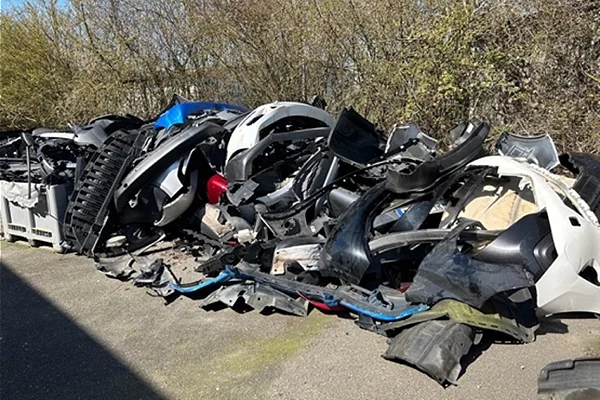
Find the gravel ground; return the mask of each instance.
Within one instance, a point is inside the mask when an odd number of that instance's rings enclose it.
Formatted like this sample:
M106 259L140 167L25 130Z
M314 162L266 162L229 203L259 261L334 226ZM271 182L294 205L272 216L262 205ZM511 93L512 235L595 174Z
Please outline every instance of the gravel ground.
M387 346L384 338L357 328L353 321L314 311L307 318L252 312L241 314L229 309L204 311L188 298L180 298L168 306L142 289L105 277L96 271L90 260L72 255L57 255L44 248L33 249L21 244L0 242L2 261L0 280L0 355L0 399L100 399L113 398L142 399L369 399L386 397L418 399L531 399L536 397L536 377L543 365L553 361L600 352L600 320L589 318L553 320L543 322L537 341L526 345L492 344L469 366L456 387L444 389L433 380L411 367L383 360L381 356Z

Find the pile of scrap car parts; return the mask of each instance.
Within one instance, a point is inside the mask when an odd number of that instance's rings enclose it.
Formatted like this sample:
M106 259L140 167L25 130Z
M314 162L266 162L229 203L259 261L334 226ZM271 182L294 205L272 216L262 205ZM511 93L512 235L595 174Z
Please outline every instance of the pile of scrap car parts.
M465 357L481 340L522 343L533 342L540 318L568 312L600 313L600 160L593 155L572 153L559 156L550 136L524 137L503 133L495 146L500 156L488 155L483 145L491 129L487 123L463 123L450 132L451 150L439 153L436 140L423 133L416 124L397 125L387 134L351 108L342 110L336 119L315 103L278 102L264 105L251 111L224 103L190 102L177 96L155 120L143 121L130 117L103 116L71 134L44 132L46 140L65 140L72 154L68 160L79 167L71 173L76 183L63 228L73 250L96 259L99 270L113 277L130 280L168 299L197 291L202 308L219 303L238 309L275 310L304 317L313 309L356 314L359 327L387 337L390 345L383 357L413 365L444 385L457 383ZM198 280L183 283L162 259L144 256L145 251L163 238L179 241L198 258ZM19 159L19 144L17 139L0 147L7 158ZM571 174L575 179L550 172L558 168Z

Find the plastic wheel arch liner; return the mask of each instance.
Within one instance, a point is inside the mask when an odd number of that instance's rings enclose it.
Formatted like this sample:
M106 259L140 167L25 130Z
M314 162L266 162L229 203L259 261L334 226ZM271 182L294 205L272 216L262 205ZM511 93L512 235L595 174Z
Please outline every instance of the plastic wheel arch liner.
M443 318L448 318L458 323L464 324L476 328L487 330L491 330L503 333L525 343L529 343L535 341L535 332L538 325L528 327L521 325L514 320L503 316L497 313L484 313L464 303L450 299L445 299L437 303L429 310L418 313L400 321L385 323L377 326L377 331L384 332L390 336L394 332L416 324L431 320Z
M600 313L600 286L579 275L586 269L595 273L597 281L600 276L600 231L595 216L581 199L578 194L564 185L558 178L541 168L516 161L507 157L489 156L472 162L469 167L487 166L496 167L498 175L520 177L531 186L538 211L546 210L557 256L553 263L536 283L538 314L543 315L567 312L587 312ZM578 211L567 206L558 193L569 201Z
M292 102L275 102L268 104L262 105L251 112L241 121L233 131L227 146L227 161L238 152L252 148L262 139L261 133L264 129L285 118L292 117L303 117L311 120L318 121L324 126L331 128L335 122L334 118L327 112L319 108L302 103Z
M448 383L455 384L462 369L460 361L463 356L467 354L475 341L476 335L471 327L450 320L444 321L434 320L421 323L406 330L390 340L390 345L383 357L391 361L401 360L413 365L433 377L442 385Z

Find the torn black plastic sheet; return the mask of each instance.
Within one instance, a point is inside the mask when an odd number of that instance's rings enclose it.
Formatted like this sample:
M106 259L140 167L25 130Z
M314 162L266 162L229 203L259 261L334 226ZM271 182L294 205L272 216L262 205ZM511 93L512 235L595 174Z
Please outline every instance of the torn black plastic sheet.
M208 296L200 302L200 306L205 308L218 302L220 302L232 308L239 304L238 302L242 301L250 307L260 312L265 312L272 309L299 316L306 316L308 313L308 301L298 296L294 297L281 292L268 286L255 282L245 282L226 286L223 286Z
M96 264L96 268L107 276L119 279L126 280L130 278L135 271L130 264L135 260L128 254L119 256L107 258L98 258Z
M412 284L406 293L406 299L411 302L432 305L441 300L449 298L463 302L477 308L481 308L487 300L496 294L534 286L533 276L522 265L511 263L489 263L478 260L468 254L462 253L458 246L458 240L461 232L470 227L463 224L452 230L446 239L437 244L423 260L416 274Z
M405 330L395 337L391 339L389 347L383 356L387 360L406 362L427 373L442 385L447 383L456 384L462 369L460 361L469 351L476 340L476 334L471 327L448 320L443 321L435 320L421 323L415 326Z

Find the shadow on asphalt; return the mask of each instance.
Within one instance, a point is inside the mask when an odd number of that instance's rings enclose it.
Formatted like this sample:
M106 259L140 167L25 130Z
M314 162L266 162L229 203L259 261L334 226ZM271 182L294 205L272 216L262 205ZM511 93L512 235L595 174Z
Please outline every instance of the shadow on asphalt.
M73 321L14 273L6 263L0 263L0 398L5 400L20 399L166 399L132 371Z

